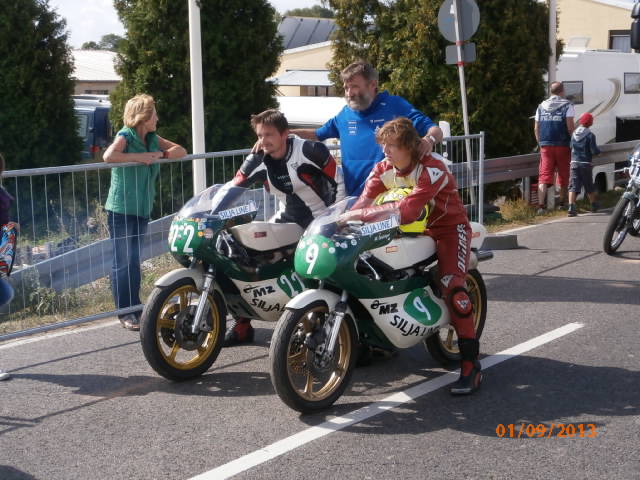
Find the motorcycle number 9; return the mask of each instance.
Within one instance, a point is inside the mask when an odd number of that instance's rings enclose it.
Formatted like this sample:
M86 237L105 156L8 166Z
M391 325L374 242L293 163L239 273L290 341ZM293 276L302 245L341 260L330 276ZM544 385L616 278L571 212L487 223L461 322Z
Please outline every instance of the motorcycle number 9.
M309 276L312 272L318 258L319 250L318 245L314 243L308 247L306 252L305 259L308 264L309 264L308 268L306 272Z
M193 253L193 248L191 247L191 243L195 234L195 229L193 225L188 224L175 227L175 229L172 225L173 233L173 238L171 242L170 248L172 252L178 252L179 250L178 242L183 240L184 236L186 236L186 240L183 244L181 249L183 253L188 254ZM170 239L171 237L171 231L170 233Z

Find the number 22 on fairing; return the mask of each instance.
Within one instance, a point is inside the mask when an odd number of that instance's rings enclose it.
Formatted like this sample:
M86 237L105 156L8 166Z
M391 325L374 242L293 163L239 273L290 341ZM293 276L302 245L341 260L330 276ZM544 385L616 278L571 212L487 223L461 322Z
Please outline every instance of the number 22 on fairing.
M171 242L171 252L178 252L179 249L176 243L180 237L180 241L186 235L187 237L182 248L182 252L186 254L193 253L193 248L191 247L191 243L195 234L195 230L194 225L188 224L186 225L172 225L169 235L169 239L173 235Z

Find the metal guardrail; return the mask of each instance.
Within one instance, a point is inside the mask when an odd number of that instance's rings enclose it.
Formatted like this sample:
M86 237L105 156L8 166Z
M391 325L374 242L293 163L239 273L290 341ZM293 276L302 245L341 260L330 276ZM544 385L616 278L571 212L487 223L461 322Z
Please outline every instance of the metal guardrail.
M493 183L510 180L515 180L530 176L537 176L540 154L538 153L490 159L485 160L485 184ZM628 155L633 149L637 145L638 141L629 141L603 145L600 146L601 154L593 158L592 162L593 166L599 166L619 162L626 160Z
M56 253L50 252L54 255L22 269L15 269L10 280L17 291L36 276L38 286L48 288L58 292L68 289L74 289L109 275L112 261L112 244L107 237L84 246L65 248ZM482 204L482 169L484 133L467 137L450 137L438 150L454 162L452 169L462 192L477 206ZM2 177L6 182L8 178L35 177L44 179L44 195L47 195L47 176L58 176L57 182L60 187L60 198L56 199L62 204L63 192L61 176L68 175L71 180L85 185L79 190L86 190L91 179L87 175L95 173L98 186L103 181L98 172L116 167L139 166L135 163L113 165L113 164L98 163L58 167L5 171ZM202 158L208 160L207 175L208 183L227 181L228 169L234 172L250 149L192 155L176 160L164 160L162 165L183 163ZM169 228L174 212L161 212L161 217L150 222L146 236L141 260L145 260L167 252L166 244ZM177 174L171 169L164 180L173 185L171 191L176 197L175 207L179 208L187 198L179 170ZM124 312L115 310L110 312L97 312L90 316L61 322L54 325L63 326L81 323ZM255 193L263 198L260 204L264 205L261 217L267 218L275 209L275 199L258 188ZM33 224L32 231L36 231L33 200L30 204L16 205L18 218L22 209L26 212L25 217ZM54 328L50 326L46 326L0 336L0 341ZM88 194L80 199L82 213L85 217L90 215ZM40 224L39 230L50 231L52 219L47 216L46 224ZM82 233L83 226L75 219L72 231ZM41 194L31 186L31 198ZM4 312L17 310L10 305L3 308ZM329 147L332 151L340 150L338 145ZM74 188L73 203L78 203ZM99 197L97 203L102 204L105 198ZM71 312L65 311L63 316L68 317ZM471 155L471 162L467 161L467 155ZM98 190L104 195L107 189ZM49 248L53 242L46 242ZM127 311L136 310L131 306Z

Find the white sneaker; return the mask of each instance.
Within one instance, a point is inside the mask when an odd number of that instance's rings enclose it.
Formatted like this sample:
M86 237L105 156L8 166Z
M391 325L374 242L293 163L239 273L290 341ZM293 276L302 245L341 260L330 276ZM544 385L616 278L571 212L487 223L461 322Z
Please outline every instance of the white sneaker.
M2 370L0 370L0 381L7 380L10 378L11 378L11 375L9 373Z

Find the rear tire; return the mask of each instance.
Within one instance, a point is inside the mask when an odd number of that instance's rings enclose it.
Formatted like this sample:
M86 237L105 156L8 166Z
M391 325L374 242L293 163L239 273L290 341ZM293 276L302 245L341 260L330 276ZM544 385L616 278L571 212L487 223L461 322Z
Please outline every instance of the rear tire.
M628 198L624 197L620 198L613 211L609 219L605 232L603 240L603 251L611 256L622 244L627 234L627 220L628 216L632 215L634 207L632 203Z
M453 324L449 325L428 337L424 341L424 345L432 357L441 364L445 366L452 362L459 362L461 357L458 345L458 339ZM473 309L474 323L476 334L476 339L480 339L485 324L487 313L487 299L486 286L480 272L476 269L472 269L467 272L466 281L466 287L473 304Z
M324 324L329 313L327 305L321 301L315 301L301 309L286 311L277 322L272 338L270 348L271 381L278 395L287 406L302 413L313 413L330 407L342 394L348 385L354 369L357 356L357 334L353 319L348 315L344 316L338 336L334 358L326 368L318 368L313 361L314 354L304 343L307 333L317 332Z

